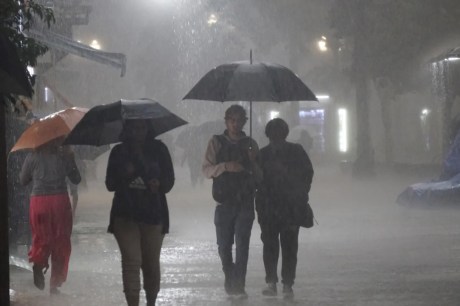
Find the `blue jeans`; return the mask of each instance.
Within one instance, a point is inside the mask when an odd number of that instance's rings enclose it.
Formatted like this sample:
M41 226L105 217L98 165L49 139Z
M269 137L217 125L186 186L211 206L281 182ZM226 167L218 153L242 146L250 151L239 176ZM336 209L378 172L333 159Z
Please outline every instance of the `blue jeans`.
M237 293L244 291L249 251L249 246L252 227L255 216L254 209L254 204L252 200L247 202L219 204L216 206L214 222L216 227L216 231L218 250L226 280L226 288L229 293L227 286L230 285L232 291ZM235 261L233 261L232 248L234 241L236 245L235 254Z

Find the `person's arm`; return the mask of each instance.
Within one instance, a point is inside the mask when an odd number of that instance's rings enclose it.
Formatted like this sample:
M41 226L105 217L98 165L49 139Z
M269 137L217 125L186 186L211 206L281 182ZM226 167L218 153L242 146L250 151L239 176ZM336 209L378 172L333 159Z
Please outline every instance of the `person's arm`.
M313 167L310 159L308 155L304 149L301 145L296 144L297 153L295 155L298 160L298 163L296 163L295 171L292 172L298 172L298 174L301 179L307 187L307 190L309 193L314 173Z
M74 153L70 149L63 151L63 156L65 163L67 177L69 178L70 182L76 185L78 185L81 181L81 177L80 173L76 164Z
M19 178L21 185L25 186L25 185L29 184L32 180L32 164L33 166L32 159L32 155L30 152L26 157L22 166Z
M110 154L107 167L105 183L108 191L115 191L129 184L129 182L135 178L137 174L133 163L123 159L122 149L121 144L113 148Z
M159 167L160 165L159 191L162 193L167 193L173 188L175 181L175 175L171 156L167 147L163 142L159 142Z
M251 140L252 144L251 143L251 148L249 153L249 157L250 161L251 171L254 177L256 183L260 183L262 181L263 177L263 172L260 165L258 161L260 152L259 149L258 144L253 140Z
M219 140L215 136L209 140L207 148L205 153L204 160L202 167L202 171L205 177L209 179L212 178L217 177L226 171L226 162L218 163L216 161L216 156L221 147Z

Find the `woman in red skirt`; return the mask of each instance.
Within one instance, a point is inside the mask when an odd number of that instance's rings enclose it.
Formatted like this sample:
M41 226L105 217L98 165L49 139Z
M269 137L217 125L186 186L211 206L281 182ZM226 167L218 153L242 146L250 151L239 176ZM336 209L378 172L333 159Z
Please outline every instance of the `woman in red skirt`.
M73 153L69 148L60 146L56 140L38 148L27 156L21 169L20 178L21 184L26 185L32 182L32 190L30 200L30 222L32 234L32 246L29 252L29 261L33 263L34 285L42 291L45 286L44 274L49 267L49 257L51 260L50 295L59 293L58 289L66 279L71 250L72 210L67 189L66 176L72 183L77 184L82 180L76 165Z

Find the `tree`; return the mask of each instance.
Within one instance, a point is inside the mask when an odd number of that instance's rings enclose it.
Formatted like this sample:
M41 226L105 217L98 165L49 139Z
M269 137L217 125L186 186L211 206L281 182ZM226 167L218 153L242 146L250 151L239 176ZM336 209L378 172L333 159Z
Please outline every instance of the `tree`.
M0 32L5 33L10 40L16 45L18 54L24 67L30 66L35 66L37 57L45 53L47 49L26 36L22 31L29 29L35 22L44 21L49 27L51 22L54 22L54 16L52 10L44 7L32 0L9 0L0 2ZM0 272L0 305L10 305L9 288L9 251L8 234L9 230L8 223L7 177L6 148L5 135L1 135L0 140L0 190L3 190L0 194ZM0 131L5 131L5 113L6 101L10 101L15 105L16 97L8 94L0 94ZM33 78L28 74L29 80L33 85Z
M385 159L388 164L392 162L393 143L390 129L391 123L390 110L398 95L417 89L421 82L414 77L427 59L425 55L433 45L439 44L442 40L459 26L459 15L457 1L451 0L409 0L405 1L387 0L351 0L347 1L336 1L331 10L331 25L336 31L337 36L350 44L353 51L350 75L356 86L356 91L358 138L356 168L358 172L369 172L369 169L360 169L361 166L373 165L372 149L369 136L368 109L367 100L370 81L377 91L381 106L382 120L384 128Z

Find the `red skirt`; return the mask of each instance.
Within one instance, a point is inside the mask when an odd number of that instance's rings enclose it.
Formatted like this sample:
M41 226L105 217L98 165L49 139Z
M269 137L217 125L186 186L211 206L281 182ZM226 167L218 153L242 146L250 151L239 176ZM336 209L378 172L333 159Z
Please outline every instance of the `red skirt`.
M71 250L72 214L71 204L67 193L63 194L32 196L30 200L30 222L32 234L32 246L29 252L29 261L35 264L41 265L44 267L49 267L48 261L51 256L51 270L50 287L55 288L60 286L66 280Z

